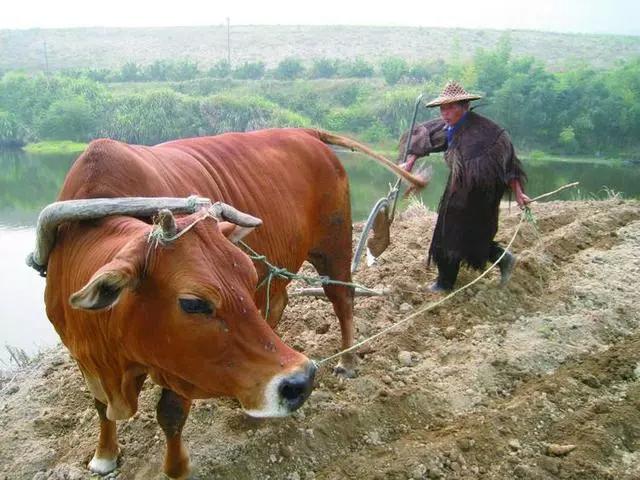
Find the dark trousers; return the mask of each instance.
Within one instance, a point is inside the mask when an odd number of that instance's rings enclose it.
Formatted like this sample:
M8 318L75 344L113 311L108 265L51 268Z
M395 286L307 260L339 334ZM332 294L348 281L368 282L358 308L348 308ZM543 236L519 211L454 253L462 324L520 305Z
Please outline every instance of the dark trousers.
M461 260L448 258L446 255L440 255L435 259L438 269L438 276L437 281L438 285L446 290L452 290L456 280L459 271ZM505 249L495 242L492 242L488 258L492 263L499 259L505 250Z

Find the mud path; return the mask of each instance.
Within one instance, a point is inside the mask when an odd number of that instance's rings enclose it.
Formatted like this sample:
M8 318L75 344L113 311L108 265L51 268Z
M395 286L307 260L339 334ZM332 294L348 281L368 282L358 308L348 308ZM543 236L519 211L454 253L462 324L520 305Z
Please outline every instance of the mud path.
M513 248L520 258L508 289L499 289L496 273L439 307L362 348L358 378L341 382L326 369L320 371L314 392L305 406L291 418L260 422L244 417L232 400L196 401L184 433L194 464L194 478L337 479L341 478L416 479L640 479L640 203L615 200L600 202L561 202L536 205L537 226L525 225ZM0 479L91 479L85 467L92 455L97 435L97 416L79 373L63 348L51 351L4 388L0 398ZM424 266L424 254L433 224L433 214L413 207L393 224L393 243L375 268L361 270L354 279L370 287L390 287L389 297L356 300L356 322L360 340L401 319L436 298L421 291L436 275ZM110 478L131 479L163 478L160 472L165 439L155 420L155 405L160 389L148 383L141 394L140 410L132 420L118 423L122 451L121 466ZM320 299L293 298L278 331L286 341L315 359L334 353L340 343L337 324L330 305ZM508 241L519 217L504 210L498 239ZM575 449L561 457L548 454L549 444L575 445ZM472 280L477 273L463 269L459 282Z

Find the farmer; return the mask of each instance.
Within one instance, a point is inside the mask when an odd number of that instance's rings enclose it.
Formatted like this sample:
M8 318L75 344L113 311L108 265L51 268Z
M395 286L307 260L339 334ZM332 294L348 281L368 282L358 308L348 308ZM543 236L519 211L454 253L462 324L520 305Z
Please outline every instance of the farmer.
M410 170L416 158L426 155L431 151L445 151L444 158L450 170L446 188L440 201L437 221L429 251L428 264L433 258L438 268L438 279L428 289L433 292L442 292L452 290L462 261L474 268L482 269L488 261L494 262L505 252L499 263L502 286L509 280L516 261L514 256L493 240L498 228L499 204L507 188L514 193L516 202L522 209L530 200L521 188L526 177L509 137L505 130L492 121L470 110L470 102L482 98L478 95L469 93L457 82L449 81L439 96L427 104L427 107L440 107L441 120L425 122L416 129L409 149L405 168Z

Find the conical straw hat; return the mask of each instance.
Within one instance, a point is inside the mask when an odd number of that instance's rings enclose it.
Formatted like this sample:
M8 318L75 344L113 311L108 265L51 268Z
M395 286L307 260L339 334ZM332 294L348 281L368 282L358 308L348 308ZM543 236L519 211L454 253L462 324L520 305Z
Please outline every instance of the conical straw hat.
M436 107L445 104L468 100L469 101L483 98L479 95L469 93L458 83L454 81L448 81L440 95L426 104L426 107Z

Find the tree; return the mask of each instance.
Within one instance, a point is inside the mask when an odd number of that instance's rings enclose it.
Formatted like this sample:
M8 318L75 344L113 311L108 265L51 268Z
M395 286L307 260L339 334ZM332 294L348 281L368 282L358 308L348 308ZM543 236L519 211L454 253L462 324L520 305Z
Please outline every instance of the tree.
M368 78L373 76L374 72L374 66L362 59L358 58L354 60L341 62L338 67L338 72L339 76L349 78Z
M322 78L331 78L336 76L337 72L337 61L325 58L324 58L314 60L309 72L309 78L315 79Z
M217 62L208 70L207 75L214 78L226 78L230 76L232 71L230 63L226 60L221 60Z
M11 147L22 146L26 142L27 132L23 125L21 125L15 116L9 112L0 110L0 147Z
M274 71L274 77L281 80L292 80L301 77L304 71L304 67L300 59L290 57L285 59L280 62Z
M510 77L510 57L511 47L507 40L498 45L497 49L490 51L479 49L474 56L473 64L476 75L477 86L483 90L487 96L492 96L504 83Z
M97 122L90 104L82 97L77 96L68 98L57 100L51 104L38 123L37 130L40 138L52 140L60 140L87 141L93 137L95 133Z
M265 72L265 63L260 61L261 62L246 62L240 66L233 70L232 75L234 78L241 79L259 79L263 77Z
M192 61L188 59L186 59L173 63L167 73L168 79L174 81L182 81L191 80L197 77L199 73L197 62Z
M132 82L140 80L142 76L142 73L139 66L134 62L127 62L121 67L120 76L120 80L126 82Z
M380 65L381 72L387 84L394 85L399 82L401 78L407 74L409 70L407 62L403 59L398 57L391 57L382 61Z
M163 81L167 80L170 69L171 68L168 62L164 60L155 60L154 62L148 65L143 68L143 75L145 79L150 80L159 81Z

